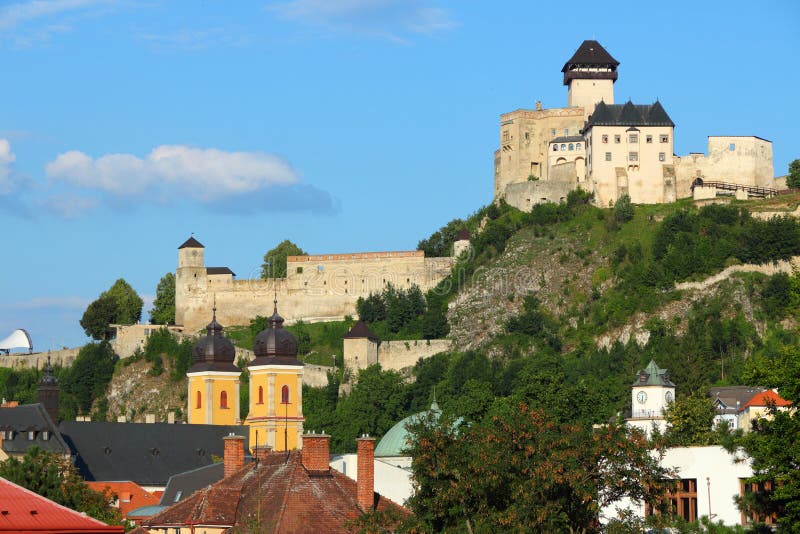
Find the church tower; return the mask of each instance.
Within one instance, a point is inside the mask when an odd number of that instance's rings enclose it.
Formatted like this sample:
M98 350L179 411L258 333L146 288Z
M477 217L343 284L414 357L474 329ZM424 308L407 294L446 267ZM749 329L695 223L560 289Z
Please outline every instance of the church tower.
M289 450L302 448L301 436L303 432L302 391L303 363L297 359L297 342L293 335L283 328L284 319L278 314L276 301L273 315L268 320L268 327L257 335L254 342L255 359L248 364L248 370L250 374L249 391L249 413L245 422L249 427L249 441L251 447L267 445L277 451Z
M666 429L666 422L664 418L664 410L675 400L675 384L671 382L667 370L659 368L652 359L645 369L638 371L637 379L631 386L632 411L631 416L627 421L629 425L639 428L648 434L654 425L663 433Z
M568 86L568 107L583 107L585 118L593 113L595 105L601 101L610 104L614 104L614 91L613 86L618 77L617 70L619 63L596 40L586 40L580 46L573 56L567 61L562 69L563 75L563 84Z
M187 372L188 384L188 424L236 425L240 422L239 387L240 369L234 365L235 349L232 343L222 335L223 328L216 320L216 306L212 320L207 327L207 335L199 339L194 346L193 355L194 363Z
M38 384L37 392L38 394L38 401L44 408L50 417L54 424L58 425L59 390L58 381L53 372L50 361L50 357L48 353L48 360Z
M180 326L185 324L185 311L189 304L189 296L196 289L206 290L206 269L204 263L204 246L192 236L178 248L178 265L175 280L175 323ZM205 290L200 293L205 295Z

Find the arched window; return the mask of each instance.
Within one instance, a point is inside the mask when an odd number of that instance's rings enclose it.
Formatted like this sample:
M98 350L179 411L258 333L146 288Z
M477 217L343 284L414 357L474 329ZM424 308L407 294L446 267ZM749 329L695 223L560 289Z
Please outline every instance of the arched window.
M580 143L576 143L575 148L576 146L576 150L581 150L582 148L582 144Z
M553 151L558 151L558 144L554 144L553 147Z
M257 404L263 404L263 388L264 387L260 386L258 388L258 399Z
M226 409L228 408L227 397L227 393L226 391L222 391L220 395L220 408Z
M562 151L566 151L567 147L566 149L566 144L564 144L562 143L560 147L561 152Z
M281 391L281 403L284 404L290 404L289 389L288 385L283 385Z
M574 145L575 144L571 143L569 145L569 151L573 151L574 149Z
M196 393L196 408L199 409L202 407L201 397L201 393L202 392L198 391Z

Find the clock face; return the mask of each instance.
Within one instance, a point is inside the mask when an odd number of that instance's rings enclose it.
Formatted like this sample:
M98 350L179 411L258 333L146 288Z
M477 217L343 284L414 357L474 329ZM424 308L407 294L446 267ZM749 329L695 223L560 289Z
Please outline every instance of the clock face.
M645 391L639 391L637 395L637 399L640 404L644 404L647 400L647 395Z
M671 403L674 399L673 393L671 391L667 391L665 394L665 398L666 402Z

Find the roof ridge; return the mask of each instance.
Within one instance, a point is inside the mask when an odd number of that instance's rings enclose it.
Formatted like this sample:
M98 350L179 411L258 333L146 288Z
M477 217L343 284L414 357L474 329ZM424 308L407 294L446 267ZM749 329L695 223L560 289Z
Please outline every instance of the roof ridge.
M60 504L29 489L19 485L7 479L0 477L0 484L5 483L18 489L28 494L40 502L42 502L47 505L52 505L79 517L93 522L102 526L109 526L109 525L87 514L85 515L70 508Z
M296 462L289 451L287 451L287 461L291 461L293 465L287 477L288 479L285 485L285 489L283 493L280 511L275 523L276 527L282 524L282 520L286 511L288 496L293 486L292 482L293 482L295 475L295 471L298 466L303 469L302 462Z

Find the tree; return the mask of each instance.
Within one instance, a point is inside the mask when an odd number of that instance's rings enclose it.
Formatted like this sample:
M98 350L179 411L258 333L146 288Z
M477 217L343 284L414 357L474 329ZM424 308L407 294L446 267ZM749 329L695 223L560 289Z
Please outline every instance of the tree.
M679 446L708 445L714 441L713 426L713 420L715 416L715 409L712 400L707 396L700 393L695 393L688 396L678 397L667 409L664 414L667 425L667 439L670 444Z
M150 312L150 320L152 324L163 324L167 325L175 323L175 275L171 272L167 272L160 280L157 286L156 293L156 297L153 304L153 308Z
M109 324L133 324L140 321L143 302L134 289L123 279L118 279L112 286L88 306L80 321L80 325L84 328L86 334L96 340L105 340L113 335L113 330L109 328Z
M287 276L287 256L303 255L307 254L299 246L288 240L284 240L275 247L265 253L261 271L261 278L265 279L270 278L283 278Z
M116 496L93 491L84 481L75 468L68 460L34 446L29 449L21 460L11 457L0 464L0 476L8 480L55 502L109 524L122 524L122 519L118 510L110 505Z
M132 324L140 322L143 304L143 301L136 292L124 279L120 278L103 294L113 298L117 305L117 322L121 324Z
M81 348L72 366L64 378L62 390L66 399L63 408L68 411L71 400L75 409L82 414L89 414L95 400L103 396L108 385L113 375L115 364L118 359L109 343L105 341L98 343L90 343ZM66 420L73 419L75 414L67 413L71 417L62 417Z
M789 165L789 173L787 177L787 187L792 188L800 188L800 159L794 159Z
M614 215L615 219L618 223L622 223L633 220L634 212L630 197L628 194L623 194L617 201L614 207Z
M594 429L590 424L559 423L544 411L505 399L496 402L489 415L473 426L455 424L453 420L442 416L438 423L422 421L412 426L413 438L411 449L413 475L416 491L408 503L416 516L410 519L419 531L452 531L487 532L515 531L534 532L598 532L597 517L600 510L626 497L655 503L661 494L664 480L669 474L651 452L644 435L623 425L611 424Z

